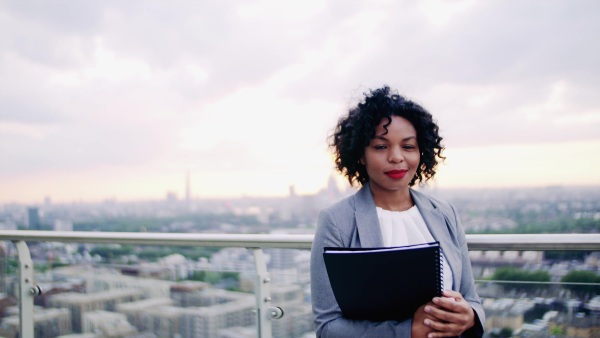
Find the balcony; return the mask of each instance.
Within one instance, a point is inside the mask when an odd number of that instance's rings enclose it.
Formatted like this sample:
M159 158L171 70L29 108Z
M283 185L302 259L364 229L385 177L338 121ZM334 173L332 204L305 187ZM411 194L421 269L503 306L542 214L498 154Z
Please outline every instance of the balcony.
M15 292L18 296L18 317L18 330L22 337L42 336L36 329L43 316L67 316L69 311L71 320L65 325L78 332L93 332L102 320L87 318L84 312L93 312L95 317L115 321L121 319L122 325L138 326L153 327L147 337L171 337L198 336L198 331L209 337L310 337L311 323L309 284L309 273L306 267L306 259L313 240L313 235L194 234L184 233L125 233L91 232L17 231L2 231L0 240L15 243L9 246L18 256L18 286ZM252 271L238 271L249 284L240 292L226 291L200 283L176 282L183 276L211 269L200 261L182 271L168 268L144 279L140 276L107 279L108 275L120 276L131 275L136 271L136 264L110 265L95 263L89 260L72 268L72 275L83 279L83 271L98 278L102 275L105 290L117 291L110 299L92 300L93 292L84 300L63 296L48 297L54 304L43 311L34 306L34 298L46 296L42 279L47 277L35 273L29 247L40 243L61 243L94 245L177 246L236 248L242 256L244 251L251 259L245 261ZM600 234L534 234L528 235L466 235L474 266L488 267L508 262L531 267L541 262L538 253L545 251L600 251ZM502 285L520 285L518 281L493 280L475 277L479 292L484 300L495 298L494 304L486 307L486 312L503 323L491 323L495 327L510 327L523 318L513 314L518 307L531 306L536 300L525 295L524 288L502 288ZM565 326L561 336L578 336L595 335L600 324L600 307L590 309L590 314L599 321L590 328L577 331L577 325ZM280 252L303 252L295 262L280 260L278 269L267 270L267 258L279 257L277 252L267 252L274 249ZM566 284L553 282L526 283L536 289L532 294L539 295L546 287ZM538 321L533 323L517 323L533 332L540 331L535 325L548 327L548 323ZM577 322L579 314L575 309L578 304L570 302L569 323ZM86 308L80 303L103 304L95 308ZM83 285L81 292L92 291L92 285ZM221 273L231 272L231 269L221 267ZM599 283L583 284L598 288ZM135 281L135 288L127 283ZM144 317L135 316L143 311ZM0 330L8 325L0 324Z

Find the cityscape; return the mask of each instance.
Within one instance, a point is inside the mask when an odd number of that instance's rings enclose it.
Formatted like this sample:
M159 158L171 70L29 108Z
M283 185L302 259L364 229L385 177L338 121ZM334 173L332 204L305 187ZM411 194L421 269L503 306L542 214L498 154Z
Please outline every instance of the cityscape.
M29 243L36 270L35 280L44 292L35 298L35 337L198 337L243 338L256 336L256 323L254 290L255 272L253 253L243 248L220 248L44 243ZM244 197L225 199L194 199L187 185L182 198L169 191L162 200L130 202L108 200L98 203L53 204L49 197L38 205L1 205L0 210L0 230L107 231L185 233L287 234L314 234L318 212L324 207L355 192L353 188L341 188L333 176L317 194L298 195L292 185L287 196L266 198ZM471 259L479 293L483 300L487 318L485 323L486 337L595 337L600 331L600 252L471 252ZM536 188L477 189L450 189L418 188L455 204L467 233L597 233L600 229L600 189L596 187L571 187L551 186ZM310 299L309 250L264 249L272 281L272 302L284 310L285 316L272 322L273 337L305 338L314 337ZM0 337L18 337L16 254L11 243L2 243L0 294Z
M600 337L600 156L600 43L600 1L473 1L469 0L373 1L244 1L32 1L0 0L0 338L31 336L38 338L249 338L316 338L313 324L309 245L322 209L356 192L335 170L335 154L329 146L343 116L354 113L371 91L385 86L431 113L443 150L435 148L441 160L427 186L414 188L452 203L469 238L492 242L469 251L475 282L485 313L485 338ZM306 238L302 246L288 248L210 246L229 242L169 242L164 239L193 237ZM513 239L516 234L559 234L560 241L542 249L511 251L513 242L492 251L495 238ZM15 240L13 233L38 233L77 236L72 242ZM267 322L264 307L280 307ZM116 242L91 240L93 235L114 238ZM27 246L32 260L20 259ZM148 242L130 240L146 236L157 240ZM575 233L575 244L561 238ZM590 237L593 246L580 247Z

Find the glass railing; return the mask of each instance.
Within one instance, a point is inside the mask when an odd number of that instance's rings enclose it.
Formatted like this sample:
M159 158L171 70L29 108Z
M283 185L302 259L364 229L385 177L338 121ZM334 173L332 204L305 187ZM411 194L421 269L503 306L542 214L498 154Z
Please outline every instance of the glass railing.
M47 231L3 231L0 235L3 247L0 263L0 337L57 337L76 334L80 337L120 336L125 337L281 337L300 338L315 337L312 320L309 261L313 235L278 235L155 233L62 232ZM593 337L600 332L600 283L592 278L600 271L600 234L467 235L476 284L486 312L486 331L489 336L518 336ZM148 248L179 248L200 247L213 248L208 256L191 258L176 253L165 257ZM591 279L568 280L563 277L574 271L587 271ZM572 257L567 253L585 253L585 260ZM561 252L552 259L543 258L546 252ZM110 252L102 252L102 248L113 248Z

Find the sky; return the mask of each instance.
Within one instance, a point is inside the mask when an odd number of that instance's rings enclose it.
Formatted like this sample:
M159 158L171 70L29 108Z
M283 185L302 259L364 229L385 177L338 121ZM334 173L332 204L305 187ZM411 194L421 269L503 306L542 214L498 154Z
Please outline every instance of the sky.
M47 198L57 202L152 199L164 199L168 191L184 197L187 172L193 197L284 196L292 185L299 194L312 194L323 188L334 171L327 139L338 119L363 98L363 93L386 84L429 110L440 125L447 159L430 185L440 188L525 187L555 185L600 185L600 1L568 0L478 1L280 1L32 1L0 0L0 203L37 203Z

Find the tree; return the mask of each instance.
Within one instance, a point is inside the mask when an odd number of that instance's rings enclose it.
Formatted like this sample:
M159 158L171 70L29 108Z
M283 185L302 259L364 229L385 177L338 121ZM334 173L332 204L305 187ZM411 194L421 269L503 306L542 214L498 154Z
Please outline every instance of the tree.
M224 272L212 271L205 271L201 270L192 272L188 279L191 280L206 282L214 285L224 281L231 281L227 284L234 284L239 285L240 276L238 272L223 271Z
M571 291L581 298L584 298L588 295L600 294L600 275L597 274L591 271L579 270L574 270L569 272L561 278L561 283L575 283L598 284L596 285L584 285L568 284L564 284L563 287Z
M565 334L565 330L562 327L558 326L553 326L549 331L551 335L556 336L564 335Z
M513 333L513 331L512 329L508 327L505 327L500 330L501 331L491 333L491 336L495 338L508 338L512 337Z
M533 271L527 271L512 267L501 267L495 271L491 278L492 280L505 281L528 282L550 282L550 276L548 272L543 270ZM531 283L532 284L515 284L512 286L502 286L506 289L514 289L522 291L531 291L548 288L547 285Z
M112 245L108 246L98 246L94 248L90 251L90 256L98 255L104 259L109 260L115 259L125 255L131 255L134 251L134 247L130 245Z

